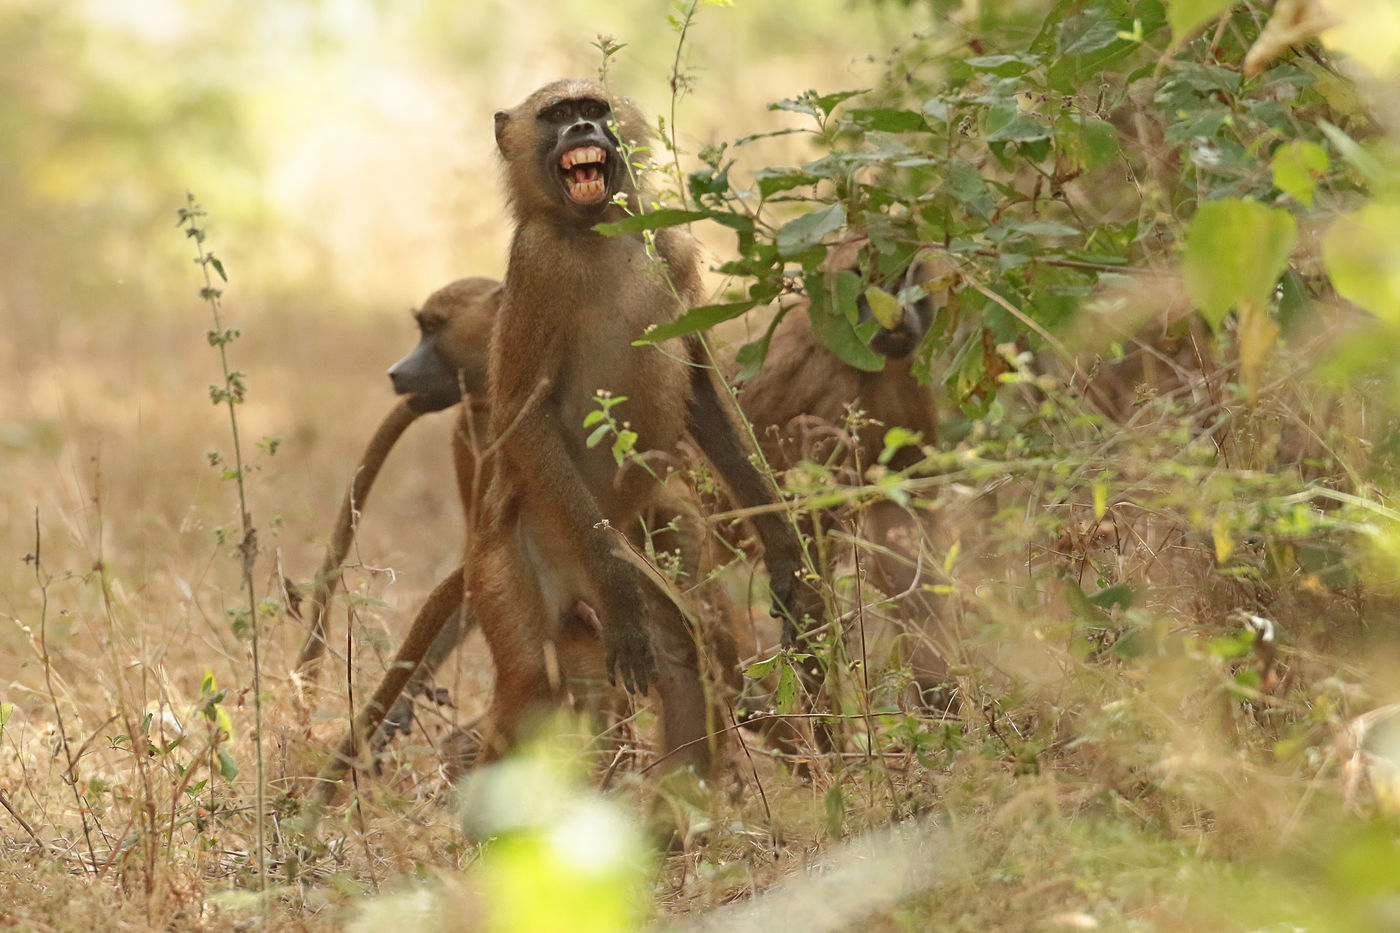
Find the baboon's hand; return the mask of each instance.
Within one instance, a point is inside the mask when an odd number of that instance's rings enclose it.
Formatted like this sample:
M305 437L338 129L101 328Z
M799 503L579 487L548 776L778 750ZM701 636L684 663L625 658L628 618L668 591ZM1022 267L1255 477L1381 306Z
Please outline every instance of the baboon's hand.
M615 686L620 681L628 692L646 694L650 685L656 678L658 671L656 661L646 632L638 625L623 627L612 625L605 627L604 636L607 669L609 682Z
M379 751L399 734L407 735L411 734L413 721L415 717L414 702L409 693L405 691L398 699L386 715L375 737L375 752Z

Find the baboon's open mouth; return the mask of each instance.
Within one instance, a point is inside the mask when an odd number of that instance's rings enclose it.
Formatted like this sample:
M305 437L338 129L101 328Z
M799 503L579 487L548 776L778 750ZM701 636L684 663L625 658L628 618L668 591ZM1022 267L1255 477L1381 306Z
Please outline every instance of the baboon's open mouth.
M560 160L560 168L564 174L565 185L569 197L576 203L590 205L602 202L607 196L607 184L603 174L603 167L606 160L606 151L599 147L587 146L572 149L564 153Z

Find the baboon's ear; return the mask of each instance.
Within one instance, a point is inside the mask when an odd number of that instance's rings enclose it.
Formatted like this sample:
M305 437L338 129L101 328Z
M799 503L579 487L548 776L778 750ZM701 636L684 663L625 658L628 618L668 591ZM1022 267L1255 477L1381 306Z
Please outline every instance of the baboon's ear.
M495 137L498 147L504 152L503 137L510 115L508 111L497 111L494 115Z

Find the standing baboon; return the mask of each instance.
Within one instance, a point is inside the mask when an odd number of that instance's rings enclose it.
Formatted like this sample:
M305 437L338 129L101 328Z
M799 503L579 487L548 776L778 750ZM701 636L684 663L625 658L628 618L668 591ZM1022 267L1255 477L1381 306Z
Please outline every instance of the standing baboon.
M496 685L481 752L494 758L517 739L525 716L554 698L543 645L556 639L585 606L598 610L608 674L636 692L656 686L663 704L663 743L670 764L705 767L710 760L704 698L698 674L695 642L680 613L635 564L621 555L614 528L626 528L654 498L661 486L646 466L650 451L669 451L687 429L745 507L773 503L776 496L750 462L697 340L670 341L658 348L631 345L649 326L671 321L700 296L696 249L685 233L662 229L649 244L640 233L604 237L593 226L639 212L648 201L636 184L635 150L643 141L642 117L628 101L612 101L604 86L590 80L564 80L542 87L513 110L496 113L496 138L504 163L515 228L492 344L488 383L492 434L499 453L467 560L470 600L496 661ZM769 511L756 520L771 576L774 602L786 619L785 636L791 642L803 617L822 618L821 596L804 577L801 544L786 517ZM589 444L600 393L627 400L608 411L635 440L619 466L608 443Z
M486 479L478 471L478 457L489 436L485 385L489 334L498 306L499 282L489 279L463 279L436 292L415 315L421 335L419 344L387 372L397 393L413 395L409 403L421 411L438 411L464 401L452 439L456 479L469 526ZM656 552L676 555L677 585L689 588L702 584L716 564L710 540L701 533L699 511L684 484L668 482L640 521L630 523L625 532L638 551L645 551L649 540ZM398 730L407 731L412 715L412 696L425 685L475 623L465 608L442 620L434 612L422 611L404 642L417 644L429 637L433 642L414 673L404 695L385 718L376 740L385 742ZM703 588L709 608L702 616L705 640L721 671L737 677L736 662L740 650L752 651L752 632L744 628L719 587ZM601 671L596 633L582 625L583 630L557 647L566 667L585 671ZM438 586L444 593L461 575L460 569ZM432 598L424 609L445 607L446 600ZM438 634L420 630L422 626L440 626Z

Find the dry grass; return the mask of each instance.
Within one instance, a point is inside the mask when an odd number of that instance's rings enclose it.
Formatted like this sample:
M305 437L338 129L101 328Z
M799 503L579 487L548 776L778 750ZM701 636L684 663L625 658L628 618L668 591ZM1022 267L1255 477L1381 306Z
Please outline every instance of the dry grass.
M1242 518L1231 559L1220 565L1211 533L1213 511L1278 500L1300 482L1257 447L1238 465L1189 453L1194 405L1184 404L1114 433L1083 428L1068 410L1046 422L1059 443L1053 458L1008 449L981 462L956 453L924 495L940 531L922 542L932 566L943 566L953 538L964 557L951 565L953 673L963 700L961 720L940 720L913 708L879 657L844 681L846 755L819 763L813 782L796 781L759 745L716 783L689 849L660 866L652 897L657 920L687 929L746 929L812 913L816 929L1263 929L1285 920L1315 929L1375 929L1380 905L1352 875L1318 867L1370 854L1373 802L1356 716L1394 698L1388 594L1363 580L1357 535L1323 529L1290 536ZM66 335L65 355L89 364L24 373L32 392L7 430L32 433L4 460L6 552L33 555L37 504L42 563L6 562L3 585L12 716L4 729L1 898L11 919L34 929L108 928L244 929L260 912L234 892L253 890L248 643L231 633L223 612L239 603L237 562L212 529L233 524L233 493L203 461L203 450L226 446L225 426L203 391L214 370L195 311L179 326L120 319L98 334ZM475 925L480 903L457 879L479 852L445 805L433 741L480 710L490 675L480 643L471 643L443 678L458 708L424 711L428 726L394 749L380 776L359 775L353 807L334 810L286 884L299 792L347 715L346 616L356 695L371 689L415 605L456 560L461 539L448 480L445 417L410 429L367 507L346 602L334 614L333 662L316 690L301 690L288 673L303 631L281 608L265 618L264 684L274 890L267 910L276 929L341 929L373 895L438 890L462 929ZM240 415L246 437L281 430L287 442L253 477L250 499L263 536L259 596L276 597L278 573L303 581L320 560L323 537L359 448L389 403L387 387L367 378L411 339L408 318L346 321L323 310L248 315L234 358L254 388ZM211 724L192 713L206 668L226 690L237 779L211 777ZM1242 641L1238 609L1270 617L1280 636L1276 664ZM1080 597L1125 581L1136 591L1132 606L1086 606ZM1302 395L1279 387L1257 411L1309 415ZM848 616L875 641L883 611L864 591L865 609ZM1112 467L1104 514L1095 519L1091 483ZM1233 443L1260 434L1261 413L1228 427ZM58 711L75 758L73 784L57 740ZM645 787L623 774L612 792L634 801ZM1337 433L1322 435L1346 458L1363 449ZM134 359L113 349L139 343L146 350Z
M255 456L249 498L260 536L259 597L268 599L262 658L272 891L260 901L255 869L250 651L226 613L243 604L236 551L237 499L204 454L228 446L228 423L206 394L218 371L189 269L135 231L167 222L164 190L122 210L108 205L111 177L81 175L82 146L60 161L32 157L71 228L46 227L52 203L0 178L1 229L0 458L0 701L12 705L0 736L0 926L39 930L186 930L475 929L487 922L477 863L483 852L446 802L436 743L482 710L491 673L477 638L440 675L456 706L422 710L421 726L329 813L314 840L298 829L300 795L357 702L371 690L419 601L458 562L462 536L450 476L446 415L410 428L376 486L334 620L330 662L316 688L290 676L303 631L281 600L281 577L304 582L319 564L332 517L363 444L392 401L381 373L413 339L409 316L385 313L384 294L408 308L449 268L490 275L503 236L485 174L490 109L560 71L592 71L597 55L576 36L612 26L587 5L560 9L560 34L541 35L531 11L504 6L483 23L461 5L438 12L436 44L422 124L405 133L399 112L341 120L360 98L401 78L399 63L343 54L323 80L333 99L287 94L274 76L243 92L252 129L277 131L313 99L317 126L353 125L339 147L314 137L269 175L266 199L242 204L239 187L259 184L253 161L192 170L195 178L231 173L233 275L234 365L248 373L251 395L238 414L245 438L283 437L276 457ZM908 674L884 656L899 615L854 579L850 545L875 558L856 511L831 536L847 553L835 584L850 635L840 680L842 755L817 760L808 782L755 739L698 799L636 775L646 750L611 777L607 796L640 815L657 794L689 815L687 850L657 862L647 894L651 923L676 930L1395 930L1395 664L1394 521L1376 508L1388 414L1375 386L1328 398L1300 378L1312 354L1280 355L1256 406L1230 393L1228 377L1158 366L1160 381L1104 366L1097 392L1066 394L1055 381L1008 386L1006 423L950 427L934 476L916 489L930 526L914 548L948 598L936 642L950 655L961 715L937 718L909 701ZM691 146L775 126L762 104L810 85L861 85L847 32L794 30L848 19L844 5L801 15L744 4L742 27L713 16L696 33L707 113L685 119ZM496 34L536 36L526 50L463 91L457 69ZM638 43L621 79L664 91L668 43ZM226 740L198 711L206 671L217 681L233 732ZM155 122L141 127L182 171L200 164ZM1278 650L1256 643L1247 615L1272 621ZM415 182L345 196L394 169ZM326 168L325 151L353 153L367 163ZM1294 496L1323 486L1364 502ZM1030 375L1064 373L1063 361L1039 359ZM738 564L726 580L743 595L750 567ZM232 781L221 774L220 748L239 769ZM1120 425L1094 419L1114 402ZM40 48L19 32L6 48Z

